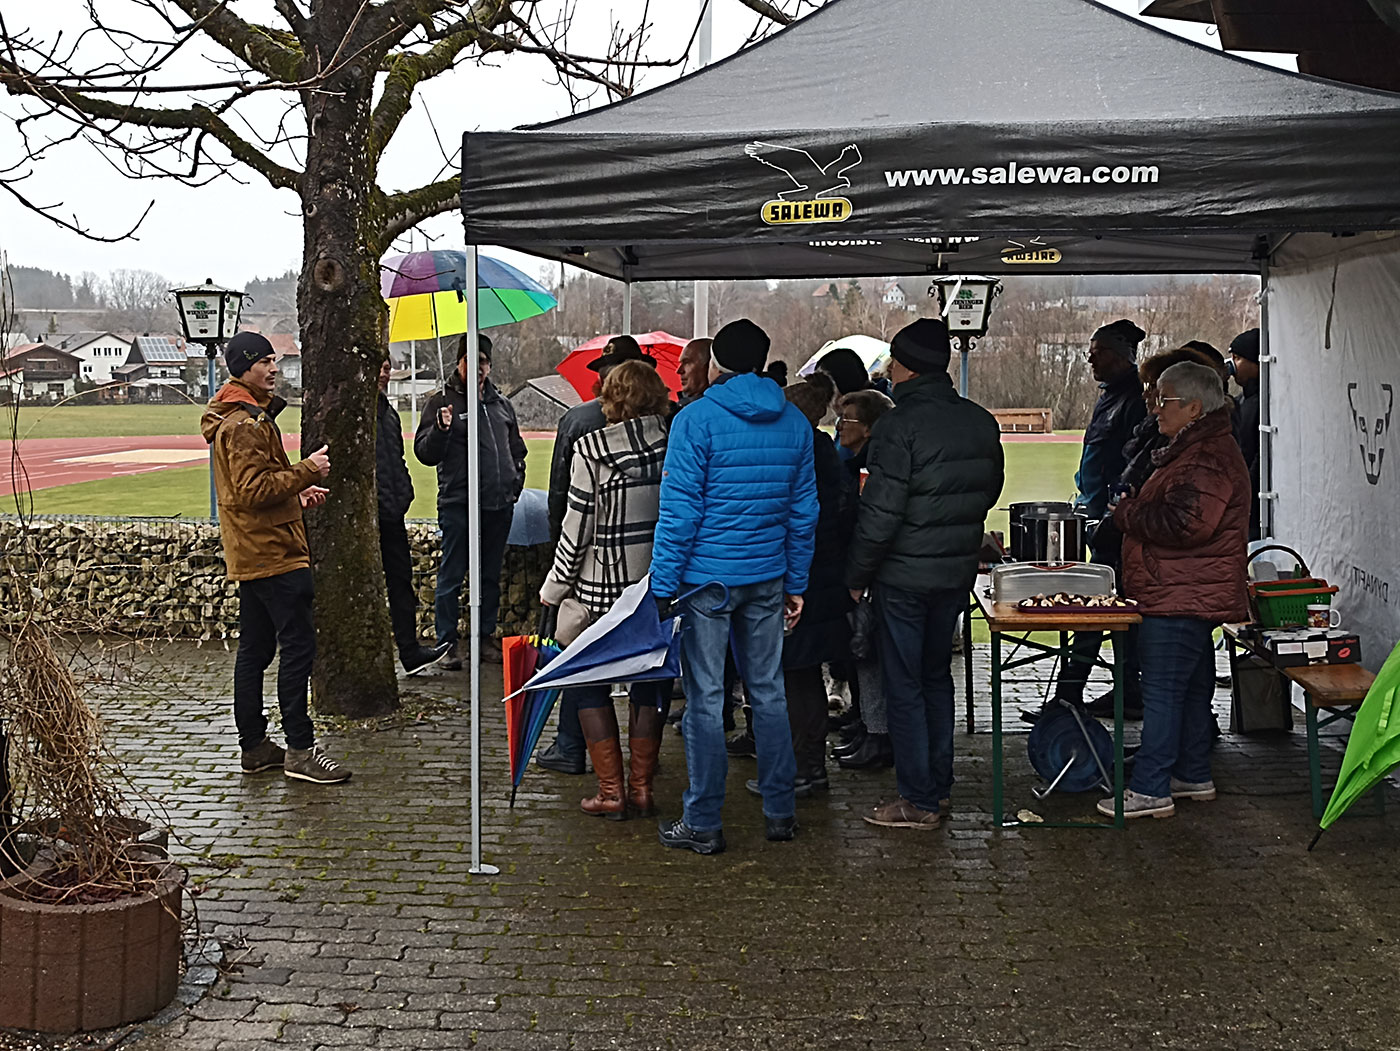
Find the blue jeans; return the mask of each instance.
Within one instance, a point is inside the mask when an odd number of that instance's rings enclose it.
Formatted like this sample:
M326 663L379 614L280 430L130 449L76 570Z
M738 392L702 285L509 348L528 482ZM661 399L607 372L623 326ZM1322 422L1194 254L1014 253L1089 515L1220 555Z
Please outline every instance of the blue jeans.
M1145 616L1139 638L1144 716L1141 740L1129 786L1133 791L1156 797L1170 796L1170 778L1199 783L1211 780L1209 753L1214 732L1212 701L1215 689L1215 666L1212 634L1215 624L1194 618Z
M459 641L460 594L468 569L467 506L463 503L438 506L439 525L442 533L442 555L435 586L435 635L438 643ZM493 635L497 625L500 595L500 578L513 512L511 508L480 511L481 541L481 622L476 628L478 636L485 638Z
M683 797L684 821L691 828L702 832L720 829L728 764L723 725L725 659L730 645L731 621L736 659L752 712L759 784L766 817L783 819L794 815L796 765L787 715L781 664L783 636L783 581L779 579L729 588L729 601L715 611L724 593L718 586L705 587L682 603L681 649L686 703L683 719L683 736L690 783Z
M909 592L880 583L872 590L877 626L876 635L885 689L888 725L895 762L897 790L905 800L926 811L937 812L940 800L949 798L953 779L954 690L951 670L953 633L959 615L966 607L966 589L940 590L924 594Z

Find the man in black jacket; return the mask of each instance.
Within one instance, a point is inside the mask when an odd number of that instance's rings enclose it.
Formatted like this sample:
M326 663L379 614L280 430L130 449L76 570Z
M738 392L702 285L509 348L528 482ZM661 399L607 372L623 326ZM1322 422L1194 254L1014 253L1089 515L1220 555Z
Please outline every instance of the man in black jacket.
M868 446L868 472L849 556L846 581L854 600L872 588L899 798L864 815L867 822L886 827L935 829L947 807L952 784L954 687L951 671L953 630L976 574L986 515L1002 491L1004 468L999 426L988 411L957 395L947 371L951 347L944 322L922 318L898 332L891 345L895 406L874 424Z
M1259 540L1261 535L1259 458L1260 454L1260 406L1259 383L1260 329L1254 328L1237 335L1229 347L1233 375L1242 392L1236 399L1235 437L1248 467L1251 485L1250 540Z
M1101 390L1083 439L1080 467L1075 477L1078 492L1073 503L1093 523L1106 517L1114 485L1118 483L1128 461L1124 451L1138 426L1148 415L1136 362L1137 349L1147 333L1128 319L1120 319L1095 331L1090 339L1088 358L1092 373ZM1071 659L1061 671L1055 687L1055 698L1079 703L1103 642L1103 633L1095 631L1075 632ZM1125 711L1132 717L1141 717L1141 695L1136 654L1137 630L1113 635L1114 646L1125 645ZM1093 550L1091 562L1112 566L1121 586L1121 553L1115 540ZM1112 691L1089 704L1092 713L1113 715ZM1044 708L1040 706L1022 712L1023 721L1036 722Z
M491 369L491 341L483 335L479 340L476 382L478 386L480 488L475 495L467 492L467 390L471 367L466 335L460 339L456 369L443 390L434 394L425 406L415 437L415 454L421 463L438 468L438 514L443 546L435 593L435 625L438 644L451 643L449 654L442 666L454 671L462 667L455 647L459 641L460 591L468 566L467 499L479 500L481 536L481 623L476 626L486 661L501 662L500 642L494 638L500 598L500 575L514 506L524 488L526 449L511 405L488 379Z
M401 418L386 395L393 364L386 358L379 375L378 418L376 437L376 477L378 494L380 547L385 576L392 629L402 665L409 675L421 671L443 659L451 647L445 642L433 648L421 646L417 630L417 597L413 587L411 551L405 525L405 517L415 495L405 460Z

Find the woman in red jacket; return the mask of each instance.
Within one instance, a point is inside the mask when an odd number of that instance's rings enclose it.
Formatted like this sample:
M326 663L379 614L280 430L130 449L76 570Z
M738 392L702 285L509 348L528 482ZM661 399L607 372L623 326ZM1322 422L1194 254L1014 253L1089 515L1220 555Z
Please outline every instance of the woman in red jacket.
M1201 364L1181 362L1161 374L1152 410L1169 444L1152 454L1157 468L1138 494L1121 497L1114 510L1114 520L1123 535L1124 589L1139 602L1143 620L1139 644L1144 715L1141 745L1124 800L1127 817L1171 817L1175 798L1214 799L1209 757L1215 673L1212 633L1219 624L1247 619L1246 562L1251 491L1248 472L1233 436L1230 412L1218 372ZM1114 800L1099 803L1098 810L1112 817Z

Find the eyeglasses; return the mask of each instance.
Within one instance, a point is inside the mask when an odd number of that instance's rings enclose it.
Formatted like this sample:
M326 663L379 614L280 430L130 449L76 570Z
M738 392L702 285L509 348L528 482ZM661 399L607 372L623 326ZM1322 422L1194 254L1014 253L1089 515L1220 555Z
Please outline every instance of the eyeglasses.
M1163 407L1166 402L1180 402L1188 399L1180 397L1164 397L1159 394L1152 397L1152 403L1159 408Z
M861 420L857 418L839 417L835 421L835 425L839 426L843 424L862 424Z

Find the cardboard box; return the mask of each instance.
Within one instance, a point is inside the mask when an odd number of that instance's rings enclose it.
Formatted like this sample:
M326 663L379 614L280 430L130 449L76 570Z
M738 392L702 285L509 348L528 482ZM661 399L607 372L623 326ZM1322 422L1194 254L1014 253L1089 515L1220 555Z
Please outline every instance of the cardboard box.
M1342 630L1319 630L1298 629L1267 631L1262 633L1265 646L1273 663L1282 668L1321 664L1355 663L1361 660L1361 647L1358 635Z

